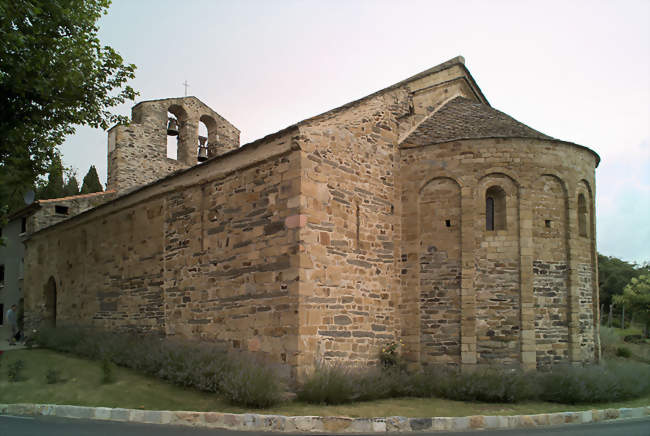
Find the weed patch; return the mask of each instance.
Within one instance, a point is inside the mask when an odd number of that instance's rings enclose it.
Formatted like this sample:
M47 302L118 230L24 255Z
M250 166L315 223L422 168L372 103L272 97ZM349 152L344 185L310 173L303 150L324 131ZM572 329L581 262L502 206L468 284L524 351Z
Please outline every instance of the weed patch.
M61 377L61 372L58 370L50 368L46 373L45 379L47 384L55 384L60 382L63 381Z
M25 362L22 360L16 360L8 365L8 369L7 374L8 380L12 382L23 381L22 372L25 366Z

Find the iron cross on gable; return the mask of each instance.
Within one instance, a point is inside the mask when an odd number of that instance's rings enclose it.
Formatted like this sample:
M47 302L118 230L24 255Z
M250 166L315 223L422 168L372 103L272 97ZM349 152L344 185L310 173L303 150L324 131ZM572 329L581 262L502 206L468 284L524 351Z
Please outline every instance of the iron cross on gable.
M185 90L185 96L187 96L187 90L189 86L189 84L186 79L182 84L184 86Z

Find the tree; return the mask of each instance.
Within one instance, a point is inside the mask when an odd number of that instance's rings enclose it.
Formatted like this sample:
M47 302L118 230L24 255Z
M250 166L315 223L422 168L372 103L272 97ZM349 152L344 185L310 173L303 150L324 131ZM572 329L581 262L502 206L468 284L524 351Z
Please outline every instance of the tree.
M612 303L612 296L623 293L623 288L629 283L632 278L636 277L645 272L650 272L646 267L633 264L612 256L605 256L598 253L598 269L600 296L600 302L607 307Z
M2 137L0 144L0 207L21 200L25 189L34 184L38 178L46 173L66 136L75 132L75 124L107 129L111 124L127 121L126 117L114 115L109 110L117 105L134 99L137 94L126 82L134 77L135 65L123 63L122 57L111 47L101 45L97 35L97 20L106 13L110 4L110 0L0 0L0 130Z
M45 199L60 198L65 196L64 181L63 175L64 169L61 162L60 155L55 155L49 168L47 183L42 188L38 194L39 199Z
M84 177L81 190L81 194L85 194L97 192L102 192L103 190L102 186L100 182L98 174L94 165L91 165L88 172Z
M70 196L79 195L80 191L78 182L76 178L76 171L71 169L66 171L66 182L64 186L64 193L66 197Z
M640 320L644 323L644 335L648 337L650 326L650 275L643 275L632 279L625 287L622 294L614 296L614 300L615 304L623 306L636 316Z

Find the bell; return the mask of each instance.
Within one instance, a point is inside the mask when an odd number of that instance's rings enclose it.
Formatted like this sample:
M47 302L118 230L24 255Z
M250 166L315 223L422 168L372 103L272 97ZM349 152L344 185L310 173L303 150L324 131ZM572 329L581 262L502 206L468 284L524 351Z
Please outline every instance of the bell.
M206 144L207 138L202 136L199 136L199 140L198 155L197 159L199 162L203 162L207 160L208 158L208 148Z
M168 119L167 134L167 135L172 136L178 136L179 134L178 128L178 124L176 119L171 117Z

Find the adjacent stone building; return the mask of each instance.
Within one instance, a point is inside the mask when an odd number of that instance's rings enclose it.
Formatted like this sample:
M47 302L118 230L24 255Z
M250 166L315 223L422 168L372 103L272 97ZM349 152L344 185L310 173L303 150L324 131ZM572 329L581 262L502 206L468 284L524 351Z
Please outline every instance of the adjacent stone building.
M194 97L143 102L134 107L131 125L114 127L108 134L109 188L118 191L114 200L32 235L27 244L25 289L28 321L33 324L46 320L90 323L112 329L142 331L222 343L230 349L250 351L288 366L299 376L320 359L364 364L377 362L379 348L392 341L403 340L403 354L412 366L498 364L532 368L563 362L592 362L599 357L594 205L595 170L600 157L588 148L539 133L491 107L459 56L378 92L239 147L239 130ZM171 112L178 126L178 157L175 161L164 154ZM209 160L199 164L196 157L201 143L208 149ZM199 120L208 127L207 140L197 136ZM54 292L56 306L46 302Z
M3 239L4 244L0 244L0 341L8 338L10 330L4 319L5 313L13 304L17 305L19 314L23 309L24 299L23 295L24 277L24 241L32 233L81 213L86 210L93 208L115 196L115 191L102 192L51 199L37 200L10 215L7 224L0 229L0 235Z

